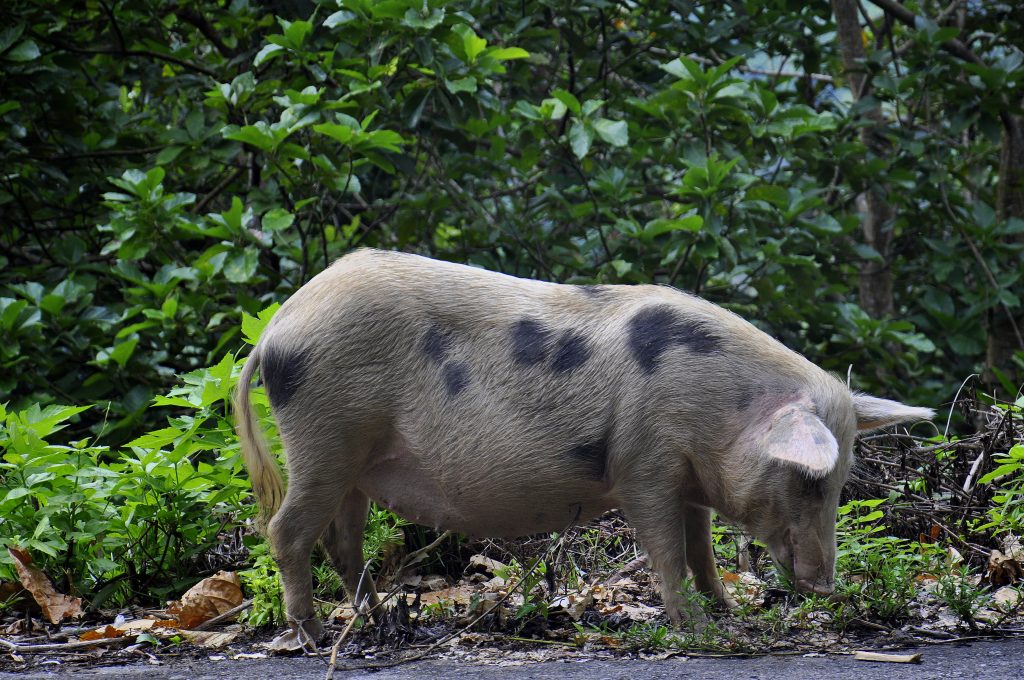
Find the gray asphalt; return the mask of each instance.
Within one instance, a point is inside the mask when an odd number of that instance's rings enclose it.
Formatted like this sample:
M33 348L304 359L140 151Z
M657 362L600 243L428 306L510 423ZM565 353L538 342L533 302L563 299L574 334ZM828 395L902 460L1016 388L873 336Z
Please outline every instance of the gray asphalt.
M966 679L995 678L1010 680L1024 677L1024 640L984 641L954 645L933 645L910 650L924 653L920 664L871 663L842 656L807 657L795 656L714 659L702 658L674 658L656 661L636 659L617 659L554 661L514 666L477 665L448 660L428 660L377 671L338 671L335 677L344 680L371 678L378 680L447 680L453 678L478 678L482 680L556 679L619 680L656 680L672 678L706 678L712 680L777 679L824 680L834 678L863 680L900 678L915 679ZM50 679L72 674L79 677L173 680L253 680L261 678L287 680L324 677L325 665L319 659L298 657L215 661L202 660L172 661L157 665L138 664L85 669L80 667L57 668L16 673L0 673L0 680L33 678Z

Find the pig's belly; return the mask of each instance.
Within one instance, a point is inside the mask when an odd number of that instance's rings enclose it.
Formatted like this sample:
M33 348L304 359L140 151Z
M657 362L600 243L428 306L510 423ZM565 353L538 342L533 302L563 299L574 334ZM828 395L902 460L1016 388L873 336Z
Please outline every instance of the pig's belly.
M572 524L586 522L613 507L606 485L595 481L564 479L556 483L538 479L544 472L537 470L528 477L508 471L484 479L468 473L465 466L452 466L452 470L443 473L430 471L409 454L396 454L384 457L360 476L357 487L373 501L412 522L440 530L447 529L479 537L513 537L542 532L559 531Z

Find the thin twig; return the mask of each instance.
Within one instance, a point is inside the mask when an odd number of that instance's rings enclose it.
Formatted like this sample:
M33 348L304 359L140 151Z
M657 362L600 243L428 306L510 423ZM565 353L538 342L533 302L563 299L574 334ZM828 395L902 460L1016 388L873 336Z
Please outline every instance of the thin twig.
M536 558L528 570L524 572L515 586L508 589L506 593L488 608L460 629L442 637L421 652L415 654L385 662L349 666L340 670L359 670L380 669L393 667L425 658L436 649L468 631L485 617L490 614L513 594L524 587L529 582L529 578L539 565L553 553L563 542L568 531L578 521L579 511L576 516L558 536L557 540L551 542L545 553Z
M194 631L203 631L213 627L226 620L231 619L252 606L254 600L250 599L218 615L191 628Z
M26 654L61 651L73 651L90 647L111 645L122 646L133 642L137 639L135 635L113 638L103 638L92 640L32 645L20 645L0 638L0 645L7 648L11 653Z

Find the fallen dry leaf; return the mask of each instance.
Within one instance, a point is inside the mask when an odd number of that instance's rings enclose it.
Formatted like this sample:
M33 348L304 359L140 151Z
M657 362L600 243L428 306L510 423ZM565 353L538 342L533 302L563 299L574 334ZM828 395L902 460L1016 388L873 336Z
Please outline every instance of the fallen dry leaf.
M119 630L125 632L134 632L147 631L156 628L176 628L177 624L177 620L144 618L124 622L119 624L115 623L114 627Z
M1024 565L1013 557L997 549L991 551L987 566L988 579L991 584L998 586L1013 584L1024 578Z
M201 581L187 591L180 601L171 603L166 612L176 619L179 628L190 629L241 604L243 598L239 576L233 572L222 571Z
M1008 556L1016 560L1020 563L1024 564L1024 545L1019 537L1011 533L1005 535L1002 540L1002 552Z
M40 607L45 618L55 625L66 619L82 616L81 598L70 597L56 591L48 577L37 567L32 564L32 557L28 552L11 546L8 550L12 557L21 583Z
M210 649L219 649L233 642L238 636L240 632L236 630L231 632L193 631L183 631L182 636L189 642Z
M103 628L94 630L87 631L80 635L79 639L84 641L88 640L109 639L123 637L126 632L109 624Z
M587 588L583 588L579 593L570 593L564 596L558 598L551 603L551 613L567 613L573 621L579 621L583 615L587 607L594 603L594 596Z
M998 609L1003 612L1009 612L1015 609L1021 602L1023 597L1021 591L1007 586L1003 586L996 591L992 597L993 602Z
M421 603L425 605L430 605L445 602L458 605L468 605L474 596L480 594L477 588L466 586L456 586L436 591L425 593L421 595Z
M496 560L478 554L472 556L466 569L466 573L475 572L481 572L495 575L498 570L508 569L506 565Z

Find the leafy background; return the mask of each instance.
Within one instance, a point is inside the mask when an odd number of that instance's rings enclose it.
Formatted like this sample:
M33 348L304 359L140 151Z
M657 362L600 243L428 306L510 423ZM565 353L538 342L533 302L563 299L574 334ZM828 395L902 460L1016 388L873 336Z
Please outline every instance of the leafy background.
M278 303L336 258L361 245L410 251L521 276L571 283L664 283L693 291L735 311L860 389L942 409L972 373L982 377L971 386L1013 400L1024 369L1020 267L1024 236L1021 11L1014 3L907 3L908 21L869 2L851 35L824 2L701 2L356 0L12 1L0 33L0 402L4 410L0 543L27 543L84 593L162 595L211 565L208 552L250 512L225 403L245 347ZM865 224L882 214L878 235Z

